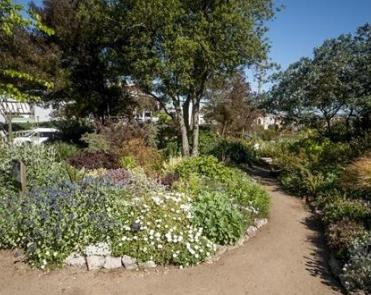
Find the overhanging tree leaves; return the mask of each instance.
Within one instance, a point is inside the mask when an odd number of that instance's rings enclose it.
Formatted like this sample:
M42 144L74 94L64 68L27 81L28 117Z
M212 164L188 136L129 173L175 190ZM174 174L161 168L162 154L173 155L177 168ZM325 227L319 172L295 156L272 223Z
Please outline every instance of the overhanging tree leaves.
M54 87L52 77L54 77L53 64L55 49L45 45L44 40L45 36L53 34L53 30L44 25L41 21L40 16L33 11L29 11L29 17L25 18L22 15L22 6L13 4L12 0L2 0L0 3L0 105L0 111L6 120L9 126L9 134L11 137L11 119L9 116L7 99L15 99L19 101L36 101L47 91Z
M153 96L172 117L178 124L182 139L182 151L183 155L198 155L199 114L201 100L204 96L208 82L215 77L222 77L234 72L238 68L265 58L266 47L263 38L264 27L261 22L272 17L273 13L271 0L263 0L243 1L239 0L223 1L158 0L149 1L143 0L121 1L117 0L112 7L112 18L117 22L114 29L117 40L127 40L127 44L120 44L116 49L122 61L129 61L131 77L137 85Z

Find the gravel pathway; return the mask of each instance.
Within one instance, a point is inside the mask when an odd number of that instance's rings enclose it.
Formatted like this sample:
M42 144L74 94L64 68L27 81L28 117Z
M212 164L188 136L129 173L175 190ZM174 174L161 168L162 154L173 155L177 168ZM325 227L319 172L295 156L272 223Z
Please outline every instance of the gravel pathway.
M15 263L16 257L9 251L0 251L0 295L16 295L20 294L35 295L51 295L55 294L74 295L122 295L126 294L141 295L152 295L156 294L167 295L185 294L190 295L200 294L237 295L289 295L293 294L304 295L316 295L341 294L337 283L329 274L324 260L325 253L318 225L301 200L290 196L282 192L274 184L270 184L265 186L272 196L272 210L269 223L259 231L256 237L250 240L243 246L225 253L220 260L212 264L203 264L199 266L183 270L175 269L165 269L148 272L103 271L89 272L72 269L57 270L46 274L40 271L32 270L26 265L20 262Z

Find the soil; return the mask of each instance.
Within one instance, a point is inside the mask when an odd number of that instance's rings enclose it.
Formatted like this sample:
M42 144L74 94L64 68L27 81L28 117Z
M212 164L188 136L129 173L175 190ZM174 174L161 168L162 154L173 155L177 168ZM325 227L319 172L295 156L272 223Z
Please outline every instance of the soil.
M17 262L14 252L6 251L0 251L0 295L7 295L51 295L55 294L72 295L122 295L126 294L145 295L207 294L230 295L289 295L293 294L304 295L316 295L341 294L340 286L330 274L326 262L326 253L318 224L310 212L301 200L283 193L276 185L271 183L266 185L266 189L272 194L272 209L269 223L258 232L256 237L251 239L239 248L227 252L216 262L212 264L204 264L186 269L161 269L147 272L141 271L133 272L120 270L110 271L93 271L89 272L77 269L67 268L46 273L32 269L22 262Z

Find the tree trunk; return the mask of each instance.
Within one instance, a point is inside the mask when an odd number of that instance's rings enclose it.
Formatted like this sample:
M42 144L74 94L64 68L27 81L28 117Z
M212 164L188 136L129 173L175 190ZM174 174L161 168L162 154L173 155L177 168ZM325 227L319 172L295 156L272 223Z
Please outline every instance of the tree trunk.
M179 103L176 103L175 107L176 111L178 124L181 132L182 146L182 155L186 157L188 157L190 154L190 150L188 136L187 128L185 123L184 116L182 109Z
M183 111L183 115L186 128L188 135L190 131L191 130L189 116L190 99L188 98L187 98L182 107Z
M193 106L192 109L192 119L193 123L192 138L192 156L198 156L199 154L199 148L198 150L199 144L199 126L200 102L198 101L196 101Z
M331 117L325 116L326 123L327 127L327 131L330 136L332 134L331 121Z
M225 135L226 130L227 128L227 124L228 124L226 120L223 124L223 126L221 136L224 137Z
M10 144L13 140L13 135L12 120L12 116L10 112L9 113L7 117L6 116L4 117L6 120L8 124L8 141Z

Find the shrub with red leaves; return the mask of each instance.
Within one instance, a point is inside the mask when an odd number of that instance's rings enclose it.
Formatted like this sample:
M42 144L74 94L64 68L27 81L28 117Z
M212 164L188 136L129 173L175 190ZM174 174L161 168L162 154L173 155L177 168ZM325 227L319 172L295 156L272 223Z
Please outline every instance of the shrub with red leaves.
M69 164L76 168L80 169L84 168L89 170L102 168L109 169L115 169L119 168L119 166L117 158L113 155L98 151L99 152L85 152L74 156L68 159Z

